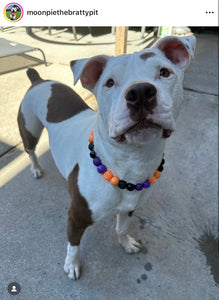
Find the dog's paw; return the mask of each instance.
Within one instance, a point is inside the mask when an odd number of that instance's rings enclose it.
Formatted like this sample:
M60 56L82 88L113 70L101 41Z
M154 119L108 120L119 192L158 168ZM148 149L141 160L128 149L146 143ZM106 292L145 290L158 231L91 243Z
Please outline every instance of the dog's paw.
M66 274L67 274L70 279L77 280L80 278L80 265L76 263L71 263L65 262L64 266L64 270Z
M31 166L31 172L34 178L38 179L42 177L43 176L43 172L41 168L40 167L36 168L32 168Z
M135 239L128 235L123 235L119 237L119 242L124 249L128 254L139 253L137 252L141 251L141 247L142 248L141 244L136 241Z

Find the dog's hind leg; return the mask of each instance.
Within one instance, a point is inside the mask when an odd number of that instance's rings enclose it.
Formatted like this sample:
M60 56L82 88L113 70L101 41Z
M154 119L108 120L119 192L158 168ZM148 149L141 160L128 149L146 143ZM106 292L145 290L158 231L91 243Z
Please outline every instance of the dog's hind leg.
M29 154L29 157L31 161L31 171L34 177L38 178L42 177L43 174L42 169L38 161L37 157L35 153L35 149L38 142L43 129L43 126L39 119L31 112L29 112L28 117L26 113L26 117L22 111L22 104L19 110L18 117L17 119L20 133L23 143L25 151ZM25 106L25 103L21 103L24 104Z
M128 228L130 222L130 218L132 214L132 212L130 213L122 212L118 214L117 215L117 221L116 230L119 242L126 252L130 254L139 252L141 249L141 245L133 238L127 234Z

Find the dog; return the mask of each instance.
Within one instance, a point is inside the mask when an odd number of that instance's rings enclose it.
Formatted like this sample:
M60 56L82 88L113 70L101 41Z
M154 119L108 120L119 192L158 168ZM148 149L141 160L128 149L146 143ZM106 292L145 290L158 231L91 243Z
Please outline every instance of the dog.
M101 55L85 59L81 59L70 63L74 76L74 85L80 79L82 86L92 92L96 97L98 105L98 111L92 111L76 92L69 87L59 82L42 79L35 69L28 69L27 74L32 83L21 104L18 115L18 123L25 150L29 155L31 162L31 169L34 177L39 178L44 174L34 151L44 127L48 129L51 152L58 169L68 182L68 190L72 200L68 211L67 232L68 242L64 270L71 279L77 280L80 276L80 261L79 254L81 238L86 228L101 219L113 214L117 214L117 221L116 230L119 242L127 253L136 253L141 250L141 245L135 239L128 235L128 226L133 212L147 201L163 169L164 160L163 156L166 140L175 129L175 122L178 115L183 98L183 76L185 71L194 55L195 43L195 36L190 36L179 38L172 35L159 40L156 45L149 49L145 49L139 52L113 57Z
M14 21L15 20L16 20L17 7L15 6L13 7L11 7L10 19Z

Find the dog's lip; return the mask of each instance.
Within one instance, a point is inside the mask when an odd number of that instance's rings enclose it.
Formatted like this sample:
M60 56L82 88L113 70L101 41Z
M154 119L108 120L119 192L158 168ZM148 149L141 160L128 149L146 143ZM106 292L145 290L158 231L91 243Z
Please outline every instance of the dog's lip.
M132 126L127 130L123 133L126 134L124 133L129 133L134 131L138 131L138 130L150 128L161 129L161 126L159 124L155 123L151 120L148 120L144 118L145 119L142 119Z
M165 138L169 138L172 132L172 130L163 128L160 124L154 123L152 120L142 119L127 129L121 134L115 137L112 137L115 141L119 143L123 143L125 140L125 134L128 134L133 132L136 131L149 128L153 128L159 130L163 130L162 137Z

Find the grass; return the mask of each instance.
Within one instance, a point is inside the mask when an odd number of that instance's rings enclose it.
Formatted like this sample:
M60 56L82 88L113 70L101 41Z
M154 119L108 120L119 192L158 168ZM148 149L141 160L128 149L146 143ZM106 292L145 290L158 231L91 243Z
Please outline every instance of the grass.
M16 12L16 17L15 21L20 18L21 14L21 11L17 11L19 12ZM6 11L6 15L9 20L11 20L10 17L11 11Z

